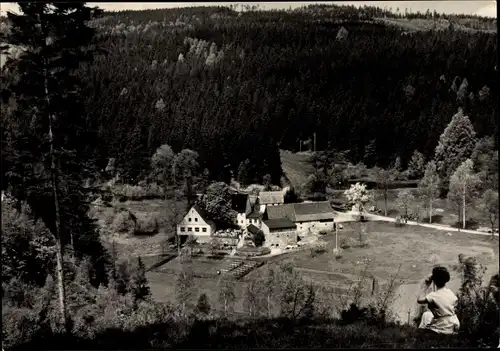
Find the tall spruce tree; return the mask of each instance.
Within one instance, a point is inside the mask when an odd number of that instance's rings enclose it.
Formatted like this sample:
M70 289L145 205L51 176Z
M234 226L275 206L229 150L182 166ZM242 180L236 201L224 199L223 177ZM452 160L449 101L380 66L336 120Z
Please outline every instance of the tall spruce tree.
M436 164L438 174L443 183L441 189L448 189L448 184L450 177L460 164L470 157L476 145L475 132L471 122L468 116L464 115L463 111L459 110L453 117L451 121L441 135L437 146L435 150L434 160Z
M94 50L94 30L85 24L100 12L96 9L86 7L84 3L19 3L20 14L7 13L11 29L2 37L2 42L24 49L20 57L8 59L3 69L16 76L4 90L3 98L14 99L18 107L13 113L6 132L10 142L10 153L7 157L6 181L10 193L20 201L26 201L36 218L41 218L56 240L56 270L61 320L68 333L70 326L66 309L63 265L64 249L70 244L77 255L90 254L93 268L91 279L95 285L106 280L105 263L105 251L100 243L94 223L87 215L88 209L86 190L82 183L92 172L91 152L96 138L87 126L80 100L81 88L75 73L81 62L92 61Z

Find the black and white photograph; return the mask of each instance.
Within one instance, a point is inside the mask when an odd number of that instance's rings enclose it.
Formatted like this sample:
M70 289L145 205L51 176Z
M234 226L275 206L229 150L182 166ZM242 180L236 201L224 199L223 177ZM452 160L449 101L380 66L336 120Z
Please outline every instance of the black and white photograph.
M497 1L158 2L0 2L2 351L43 350L258 349L333 349L500 348L500 333Z

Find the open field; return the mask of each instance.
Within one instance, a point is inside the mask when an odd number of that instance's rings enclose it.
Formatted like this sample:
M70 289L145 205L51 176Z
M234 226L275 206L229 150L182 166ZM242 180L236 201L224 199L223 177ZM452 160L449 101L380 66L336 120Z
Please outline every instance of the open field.
M364 247L356 247L360 223L346 223L343 230L339 231L339 243L350 237L355 246L345 249L342 258L337 259L331 254L335 244L334 234L328 234L322 238L327 248L326 252L312 257L310 250L296 252L273 258L273 262L282 263L291 263L305 280L331 288L340 296L346 294L353 287L364 273L368 277L362 286L365 294L370 292L372 282L371 276L376 277L379 287L379 292L385 292L384 287L392 277L397 275L397 280L400 284L393 302L393 310L402 320L406 320L408 309L415 310L415 301L420 281L430 273L434 265L438 264L448 267L453 276L449 286L457 293L460 281L458 273L454 269L460 253L477 258L478 262L487 267L485 281L498 270L499 258L498 239L492 241L489 237L476 236L472 234L458 233L448 236L445 232L421 227L409 226L399 228L384 222L365 222L368 246ZM171 270L180 266L176 258L165 265L171 271L167 273L158 271L148 273L148 277L153 294L158 300L174 300L176 275ZM202 293L206 293L213 307L218 306L218 298L221 276L212 278L195 278L194 299ZM240 281L234 281L236 296L235 312L243 312L243 302L248 282L261 277L266 269L266 265L252 271ZM193 259L191 266L194 271L205 272L214 272L227 264L228 258L222 262L210 262Z
M311 152L293 153L287 150L280 150L281 161L283 172L292 185L297 186L302 186L306 181L308 176L312 171L312 167L309 163L309 159L312 154Z
M184 203L174 203L169 200L156 200L129 201L121 202L116 201L111 203L111 207L95 206L92 209L92 213L97 220L98 224L101 229L101 238L107 247L110 248L113 242L120 256L131 257L153 255L162 253L167 237L168 226L167 223L171 215L168 210L169 206L177 206L182 212L184 209ZM136 216L140 220L146 217L153 217L157 219L158 223L158 233L154 235L137 235L122 233L117 233L113 228L113 221L121 209L126 209Z
M183 262L182 266L191 269L195 275L208 273L206 277L194 277L194 285L192 289L193 303L196 303L199 296L204 292L207 296L210 304L212 308L218 308L219 304L218 299L222 280L226 276L222 275L217 276L216 271L228 265L229 259L225 259L211 262L204 260L194 259L189 262ZM176 297L176 287L177 275L173 272L180 272L182 268L177 257L164 265L153 271L147 273L147 278L154 298L160 301L175 301ZM248 281L241 281L231 280L231 284L234 286L236 299L235 308L235 313L243 313L244 309L243 302ZM213 277L208 277L209 273Z

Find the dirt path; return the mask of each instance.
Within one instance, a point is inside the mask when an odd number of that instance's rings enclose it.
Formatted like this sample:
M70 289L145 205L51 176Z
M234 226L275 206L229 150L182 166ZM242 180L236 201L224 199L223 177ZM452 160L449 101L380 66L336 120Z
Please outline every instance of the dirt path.
M478 231L472 230L461 229L443 225L425 223L413 221L407 221L406 225L413 225L431 228L444 231L452 232L460 232L473 234L485 236L492 236L492 233L486 233ZM339 220L335 220L339 223L344 222L349 222L354 221L353 217L355 213L349 212L344 213L342 212L334 211L335 214ZM366 213L364 215L367 219L371 220L380 221L395 222L396 218ZM496 232L493 236L497 237L500 235Z

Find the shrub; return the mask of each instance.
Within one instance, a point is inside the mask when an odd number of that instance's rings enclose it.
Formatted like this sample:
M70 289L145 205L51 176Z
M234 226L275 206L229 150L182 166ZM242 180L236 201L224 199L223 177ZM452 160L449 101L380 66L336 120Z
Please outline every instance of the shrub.
M128 211L122 211L115 215L115 216L111 225L111 227L114 232L131 234L134 230L136 224L130 212Z
M208 315L210 312L211 308L207 295L204 293L203 293L199 296L198 301L196 306L196 310L197 314L206 315Z
M401 227L405 225L404 221L401 219L402 218L398 216L395 220L395 226L397 227Z
M155 183L151 183L143 186L137 186L126 184L115 184L112 190L112 194L116 197L121 201L133 200L137 201L149 199L163 198L164 194L163 189Z
M155 214L150 214L140 213L142 214L137 214L136 219L134 230L134 235L152 235L157 233L159 228L158 222L157 218Z
M336 248L334 249L333 250L333 254L336 259L340 259L342 256L342 252L344 251L340 248Z
M461 323L461 331L469 340L474 342L478 347L496 347L500 336L500 311L498 301L498 274L491 279L487 287L483 287L483 277L485 270L481 265L476 262L476 259L471 257L466 259L460 258L459 262L462 273L462 283L458 296L457 315Z
M244 246L236 250L235 254L238 256L249 257L253 257L265 255L270 254L271 252L270 248L266 247L254 247Z
M327 231L323 229L324 230L320 230L319 233L321 235L325 235L329 232Z
M346 249L351 247L355 247L357 244L358 242L353 238L349 237L341 240L340 246L342 249Z
M322 243L319 243L310 249L310 254L313 259L315 257L326 252L326 244Z

